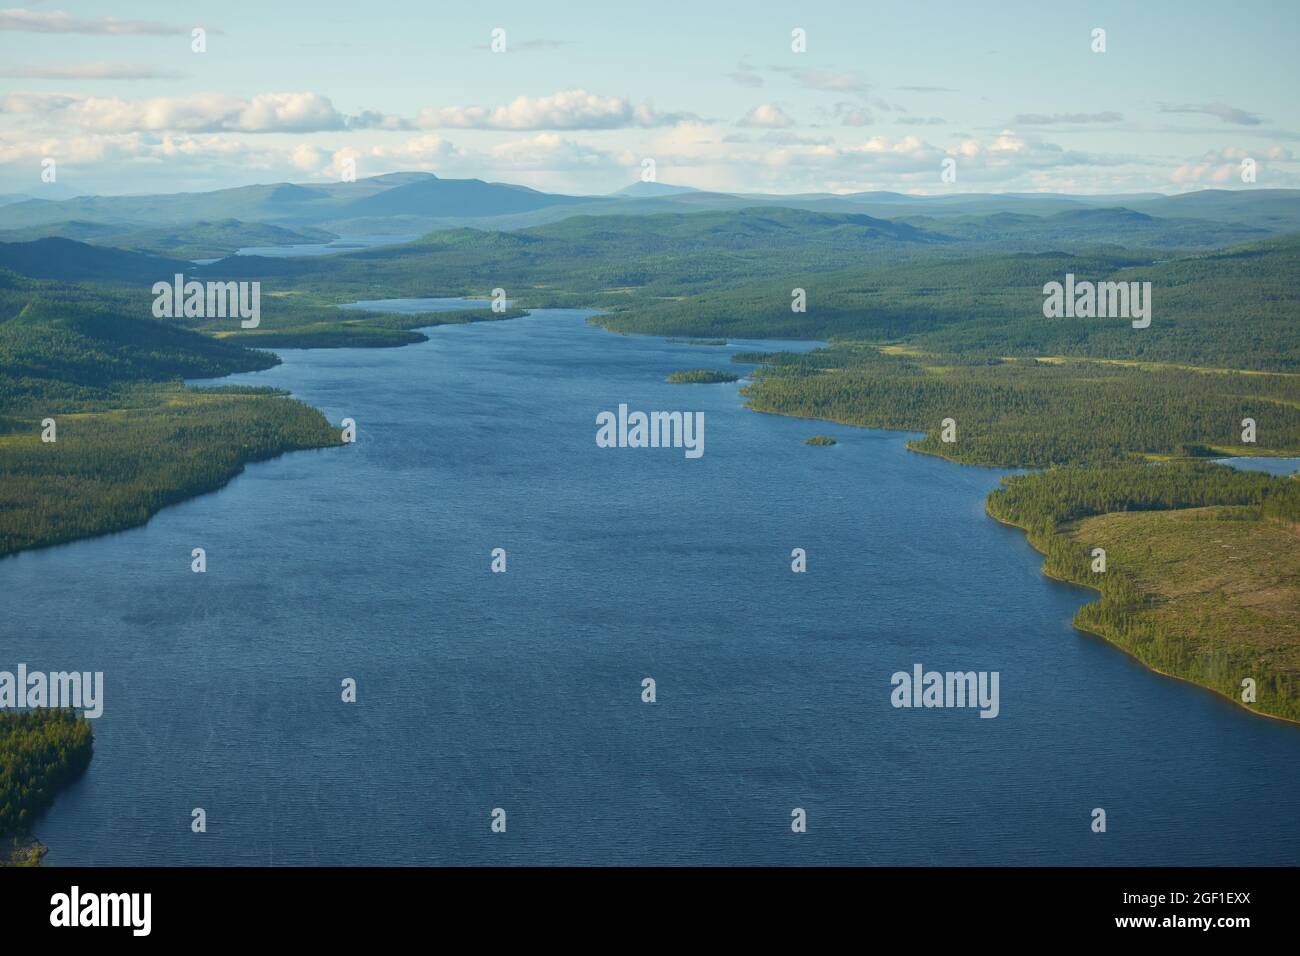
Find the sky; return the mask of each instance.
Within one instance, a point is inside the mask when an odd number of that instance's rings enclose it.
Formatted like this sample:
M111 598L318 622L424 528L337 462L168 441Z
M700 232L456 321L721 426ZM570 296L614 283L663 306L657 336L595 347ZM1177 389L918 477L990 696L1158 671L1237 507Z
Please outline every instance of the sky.
M274 182L323 182L403 170L515 183L555 192L600 195L637 181L651 159L657 182L732 192L802 193L889 190L908 193L1003 192L1113 193L1300 186L1300 2L1272 0L1236 5L1198 0L1069 3L854 0L850 2L598 2L448 3L437 0L228 0L192 2L38 0L23 7L0 7L0 193L53 198L89 194L166 193ZM194 29L202 27L205 50L195 51ZM1255 182L1243 182L1243 162L1255 168Z

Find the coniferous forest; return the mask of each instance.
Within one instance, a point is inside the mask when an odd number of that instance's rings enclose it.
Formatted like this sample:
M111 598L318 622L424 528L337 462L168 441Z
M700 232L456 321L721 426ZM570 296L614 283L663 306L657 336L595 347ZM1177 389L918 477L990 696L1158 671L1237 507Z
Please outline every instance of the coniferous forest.
M288 451L337 446L340 431L316 410L272 389L186 386L183 380L265 369L279 361L269 348L399 346L424 339L419 328L436 324L516 318L533 306L597 309L593 321L615 331L721 344L736 337L822 339L827 345L805 353L738 354L735 361L759 365L742 394L754 410L920 433L909 447L966 464L1042 469L1009 479L987 499L989 515L1024 528L1045 557L1045 572L1101 592L1076 615L1076 626L1107 638L1149 665L1239 700L1242 679L1254 680L1258 694L1246 707L1300 720L1300 636L1299 481L1235 472L1198 458L1300 452L1300 302L1295 287L1300 241L1293 235L1195 250L1105 247L1050 253L953 237L932 226L788 208L639 217L581 216L512 232L444 229L416 241L319 259L235 257L190 270L216 280L256 279L268 290L260 328L245 330L227 320L152 318L149 287L176 265L144 253L60 240L57 260L28 242L0 247L0 555L136 526L165 506L219 487L250 463ZM0 735L0 835L15 837L90 757L90 728L65 714L8 715ZM1048 319L1042 315L1042 286L1068 272L1084 277L1151 282L1156 290L1154 320L1146 330L1112 319ZM505 281L513 308L412 316L336 308L341 304L389 296L485 295ZM1206 565L1199 541L1208 531L1250 559L1225 569ZM1268 576L1275 602L1244 609L1234 597ZM731 382L733 373L696 369L673 373L669 382ZM1190 576L1206 583L1192 599L1167 585ZM1105 572L1092 571L1095 547L1109 555ZM805 309L792 309L792 291L802 291Z
M0 865L9 862L34 862L39 859L39 852L22 843L36 817L51 804L57 791L81 775L90 763L93 746L93 734L86 718L70 710L37 709L32 711L0 712Z

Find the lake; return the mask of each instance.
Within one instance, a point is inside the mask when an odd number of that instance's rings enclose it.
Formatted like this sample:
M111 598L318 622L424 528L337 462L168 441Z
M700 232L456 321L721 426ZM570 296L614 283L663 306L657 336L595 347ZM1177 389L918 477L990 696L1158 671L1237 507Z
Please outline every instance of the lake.
M335 421L356 419L357 443L254 464L222 490L164 510L143 528L2 560L4 667L104 671L105 702L90 769L35 827L52 864L1294 864L1300 860L1300 727L1257 717L1198 687L1154 674L1100 639L1072 630L1070 618L1091 593L1047 580L1023 534L986 518L982 501L1004 471L965 467L905 450L907 435L757 414L741 407L741 384L671 385L664 377L684 368L730 369L734 351L803 345L737 341L720 348L604 333L575 310L537 310L529 318L431 328L427 342L399 349L284 350L280 367L223 381L284 386ZM940 671L998 671L1001 713L993 720L968 709L894 709L890 676L918 664ZM703 411L705 454L692 460L676 448L597 448L595 416L623 403L633 410ZM193 547L207 549L207 573L189 571ZM791 573L791 549L807 549L807 573ZM190 832L194 807L207 811L207 833ZM490 571L494 548L507 550L507 573ZM1107 811L1107 833L1089 830L1096 807ZM343 679L356 680L357 703L341 702ZM807 812L807 833L791 832L793 809ZM506 833L491 832L493 808L506 810ZM833 448L804 445L814 433L838 439ZM656 702L642 702L643 679L655 680Z
M1233 457L1213 460L1219 463L1240 470L1261 471L1276 476L1288 476L1300 471L1300 458L1258 456L1260 457Z
M328 242L288 244L275 246L245 247L237 249L233 254L239 256L255 256L275 258L296 257L312 257L347 252L384 245L407 243L418 239L419 235L359 235L343 237ZM222 257L192 260L198 265L206 265L219 261Z

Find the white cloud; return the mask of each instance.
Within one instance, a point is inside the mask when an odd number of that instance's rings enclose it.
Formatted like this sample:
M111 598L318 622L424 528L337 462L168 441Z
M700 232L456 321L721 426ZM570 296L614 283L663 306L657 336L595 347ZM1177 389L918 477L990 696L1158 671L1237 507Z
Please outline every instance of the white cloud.
M440 136L432 134L427 134L407 139L401 143L375 146L366 151L372 156L427 163L440 160L445 160L459 155L459 151L451 142Z
M541 97L520 96L507 105L494 107L474 106L453 106L421 109L414 124L422 129L459 128L521 131L540 130L616 129L630 127L650 127L671 125L682 120L684 114L660 114L649 104L635 104L625 97L595 95L581 89L572 89Z
M173 36L179 34L189 34L191 27L145 20L123 20L112 17L75 17L63 11L36 12L20 8L0 9L0 31L72 34L131 35Z
M738 121L737 125L743 127L775 129L786 128L794 125L794 121L777 105L769 103L765 103L754 108Z
M576 170L615 165L617 160L609 152L566 139L554 133L540 133L528 138L502 143L492 148L491 156L495 163L510 168L540 170Z
M843 71L816 70L798 73L798 79L801 85L812 90L846 93L865 93L869 86L855 73Z
M335 131L351 128L402 128L402 121L369 111L351 118L337 111L328 98L313 92L266 93L247 98L211 93L136 99L19 92L0 99L0 112L35 115L87 130L103 132L152 131L218 132L225 131L250 133Z
M254 149L242 138L225 134L188 135L130 132L62 137L13 138L0 133L0 165L32 166L46 156L55 158L60 164L61 179L66 167L87 166L99 163L112 163L116 174L121 174L123 166L167 164L169 171L189 163L199 168L230 162L245 171L250 168L267 168L278 163L281 158L273 151ZM168 183L155 183L155 191L168 191Z
M767 133L753 138L693 123L658 135L646 154L656 157L661 180L726 191L769 190L777 192L882 189L929 193L976 188L1049 189L1080 171L1093 179L1088 192L1106 188L1104 180L1131 175L1134 188L1150 188L1152 171L1125 157L1069 151L1056 144L1006 130L991 137L970 137L935 143L917 135L881 135L845 142L832 139ZM958 158L958 187L942 183L942 161L950 156Z
M1113 111L1094 113L1021 114L1017 115L1013 121L1016 125L1027 126L1036 126L1064 124L1113 123L1123 121L1123 114Z
M831 145L834 141L830 136L808 136L781 130L770 130L761 135L759 142L766 144L781 145Z
M10 185L37 181L42 157L58 158L60 179L88 192L122 190L159 192L251 182L338 180L351 159L360 178L400 170L425 170L443 176L488 178L566 192L598 192L634 179L644 156L656 159L660 181L727 191L851 191L877 189L922 192L1005 189L1093 192L1203 185L1233 185L1239 182L1240 160L1248 155L1259 162L1261 184L1293 185L1297 180L1294 154L1282 147L1230 146L1187 159L1182 166L1150 157L1074 151L1026 132L1007 130L991 135L934 136L933 127L897 128L877 137L831 125L794 130L779 124L742 132L729 125L691 121L641 132L629 139L543 131L504 138L472 131L461 145L434 131L399 134L383 131L382 118L368 135L356 132L360 117L342 117L315 98L205 100L191 97L151 101L104 100L92 110L84 98L52 93L25 93L4 100L7 109L93 112L104 129L74 128L55 135L40 127L0 129L0 162ZM941 163L949 155L958 159L958 183L946 185L940 181ZM145 122L198 128L119 128ZM330 129L295 133L294 129L324 124ZM229 128L208 129L214 115ZM246 128L280 135L247 136Z
M1240 184L1244 160L1251 159L1255 161L1257 182L1263 182L1266 171L1270 174L1268 178L1276 185L1290 185L1296 182L1295 171L1283 168L1295 162L1295 157L1291 150L1281 147L1271 147L1252 150L1239 147L1226 147L1221 149L1209 151L1195 161L1182 164L1173 171L1170 178L1176 183L1187 185L1203 184L1216 185Z
M0 67L0 77L31 79L115 79L128 80L151 79L170 79L182 76L179 72L159 70L150 66L126 63L97 62L54 64L46 66L14 65Z
M326 150L311 144L302 143L294 147L289 153L289 162L295 168L309 174L315 175L325 167L330 158L330 154Z

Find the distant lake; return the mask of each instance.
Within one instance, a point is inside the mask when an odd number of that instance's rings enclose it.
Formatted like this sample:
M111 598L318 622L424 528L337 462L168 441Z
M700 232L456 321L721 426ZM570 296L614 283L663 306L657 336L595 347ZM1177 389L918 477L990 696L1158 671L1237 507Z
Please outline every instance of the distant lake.
M284 350L280 367L222 381L285 387L335 421L356 419L358 443L254 464L224 489L164 510L144 528L0 560L5 665L105 671L105 703L90 769L36 826L51 864L763 863L768 864L1294 864L1300 861L1300 727L1257 717L1196 686L1155 675L1104 641L1071 629L1072 613L1092 593L1049 581L1023 534L986 518L982 500L1003 473L907 452L905 435L752 413L742 407L738 384L672 385L664 377L683 368L733 369L733 352L816 344L737 341L715 348L603 332L574 310L537 310L524 319L430 328L427 342L393 349ZM891 708L891 675L917 662L927 669L1000 672L1000 716L981 720L975 710ZM594 417L623 403L635 410L703 410L706 453L691 461L678 449L598 449ZM190 573L190 550L207 548L208 573ZM492 549L507 549L508 573L489 572ZM208 833L190 833L193 807L207 810ZM1089 832L1094 807L1107 810L1108 833ZM790 572L794 547L807 549L808 573ZM340 702L342 679L357 680L358 703ZM490 832L492 808L507 811L507 833ZM807 810L808 832L791 833L792 809ZM657 703L641 702L645 677L656 681ZM833 448L804 445L814 433L836 438Z
M306 257L341 253L375 246L411 242L419 236L368 235L344 237L325 243L307 243L240 248L233 254L241 256L257 256L278 258L285 257ZM221 257L193 260L198 265L205 265L220 261Z
M419 297L415 298L395 298L375 300L362 300L352 303L340 305L341 309L397 313L415 314L444 311L483 309L491 307L492 300L460 297ZM507 308L512 303L506 300Z
M1300 472L1300 458L1286 457L1235 457L1231 458L1216 459L1216 462L1241 470L1260 471L1279 476L1285 476Z

